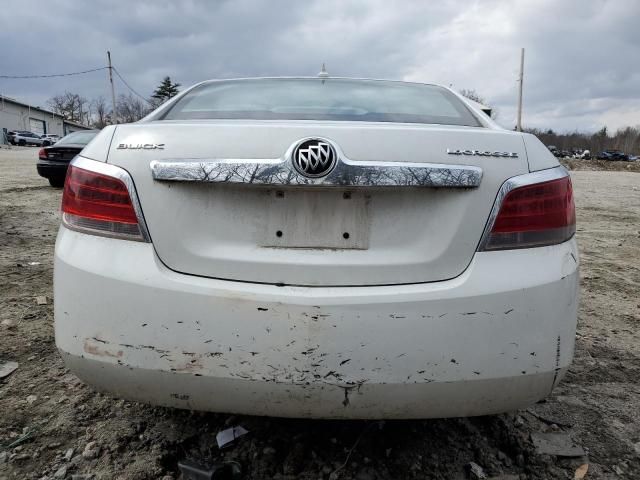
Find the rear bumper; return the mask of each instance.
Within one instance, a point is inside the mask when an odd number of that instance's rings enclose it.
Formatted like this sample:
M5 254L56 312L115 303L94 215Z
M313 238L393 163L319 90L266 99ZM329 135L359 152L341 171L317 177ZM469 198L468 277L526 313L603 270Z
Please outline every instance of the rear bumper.
M39 160L36 165L37 171L40 176L48 179L51 178L65 178L68 167L70 162L56 162Z
M61 228L56 247L54 291L56 343L70 369L87 383L121 397L162 405L202 410L278 416L340 418L423 418L490 414L524 407L548 395L570 363L573 353L577 306L578 256L574 240L553 247L477 254L461 276L445 282L381 287L284 287L217 280L179 274L165 268L157 258L152 245L91 236Z

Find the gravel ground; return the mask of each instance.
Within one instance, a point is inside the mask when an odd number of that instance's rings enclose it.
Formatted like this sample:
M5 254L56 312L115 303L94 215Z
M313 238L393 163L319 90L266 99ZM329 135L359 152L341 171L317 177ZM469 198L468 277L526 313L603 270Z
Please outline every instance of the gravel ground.
M578 208L582 292L575 362L566 378L547 400L523 411L497 416L447 420L366 422L291 420L209 414L152 407L110 398L93 392L65 369L53 345L52 260L61 191L53 189L35 173L36 148L0 149L0 361L18 361L20 368L0 382L0 479L178 479L177 461L189 458L208 464L234 460L243 465L243 478L310 479L452 479L475 478L468 465L473 461L490 477L504 480L527 479L572 479L578 466L589 463L587 479L640 478L640 272L640 174L622 168L620 172L572 171ZM582 457L569 458L540 453L532 444L531 435L541 432L568 433L587 453ZM215 433L231 425L241 425L251 431L222 452L215 445ZM47 297L47 304L38 304L36 297Z
M584 160L563 158L559 161L570 170L587 171L617 171L640 172L640 161L629 162L627 161L610 161L593 159L591 160Z

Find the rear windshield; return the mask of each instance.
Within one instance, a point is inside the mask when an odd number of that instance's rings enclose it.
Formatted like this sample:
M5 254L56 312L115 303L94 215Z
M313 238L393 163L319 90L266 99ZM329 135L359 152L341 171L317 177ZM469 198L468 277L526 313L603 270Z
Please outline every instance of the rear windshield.
M86 132L77 132L71 133L64 137L56 143L56 145L73 144L86 145L97 135L98 131L90 131Z
M216 81L203 84L193 89L175 103L163 116L163 120L190 119L245 119L268 120L317 120L439 124L473 126L480 126L479 122L459 99L446 89L437 86L372 80L324 79L249 79L245 80Z

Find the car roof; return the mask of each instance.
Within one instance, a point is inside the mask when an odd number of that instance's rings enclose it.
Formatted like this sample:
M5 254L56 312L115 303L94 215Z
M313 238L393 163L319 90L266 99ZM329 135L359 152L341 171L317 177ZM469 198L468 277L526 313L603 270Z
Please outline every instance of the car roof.
M329 76L325 77L315 76L265 76L261 77L244 77L226 78L210 79L197 83L201 84L234 81L261 80L316 80L320 81L339 80L377 82L392 83L412 85L421 85L434 86L448 88L444 86L436 83L408 81L401 80L358 77L349 77Z

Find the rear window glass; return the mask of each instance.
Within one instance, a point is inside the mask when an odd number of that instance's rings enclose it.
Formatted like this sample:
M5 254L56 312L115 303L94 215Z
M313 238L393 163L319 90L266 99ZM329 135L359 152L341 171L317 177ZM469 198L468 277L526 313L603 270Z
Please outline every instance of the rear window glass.
M247 79L209 82L196 87L181 98L161 118L166 120L185 119L245 119L268 120L316 120L438 124L480 126L479 122L460 100L448 90L437 86L372 80L324 79Z
M56 143L56 145L73 144L86 145L96 136L98 132L92 131L88 132L77 132L71 133L64 137Z

